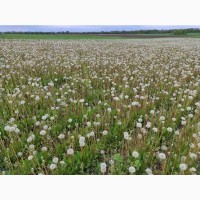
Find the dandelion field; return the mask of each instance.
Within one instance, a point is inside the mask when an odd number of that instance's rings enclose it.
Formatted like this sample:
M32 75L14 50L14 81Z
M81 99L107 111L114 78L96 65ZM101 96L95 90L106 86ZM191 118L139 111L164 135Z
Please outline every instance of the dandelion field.
M104 40L0 40L0 174L10 175L41 174L68 175L72 174L105 175L123 175L130 174L137 175L150 174L159 175L200 174L200 69L200 39L163 38L165 39L140 39L128 40L124 39Z

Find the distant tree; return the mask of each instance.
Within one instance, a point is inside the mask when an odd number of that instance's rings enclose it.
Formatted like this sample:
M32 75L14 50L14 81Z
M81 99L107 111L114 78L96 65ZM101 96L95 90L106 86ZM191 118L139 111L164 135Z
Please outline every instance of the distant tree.
M176 35L185 35L189 32L187 30L183 29L176 29L178 30L174 30L173 34Z

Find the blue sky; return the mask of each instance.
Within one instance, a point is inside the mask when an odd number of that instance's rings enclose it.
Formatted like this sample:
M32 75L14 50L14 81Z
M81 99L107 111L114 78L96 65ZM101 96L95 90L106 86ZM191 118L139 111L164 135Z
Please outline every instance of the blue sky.
M163 30L181 28L200 28L200 26L190 26L192 25L184 26L172 26L166 25L168 26L158 25L159 26L151 25L153 26L147 25L148 26L142 25L118 25L120 26L113 25L115 26L109 25L93 25L85 26L87 25L75 26L63 26L37 25L8 25L10 26L4 25L0 25L0 32L12 31L21 32L58 32L62 31L79 32L88 32L92 31L96 32L103 31L119 31L126 30L124 31L137 30L147 30L154 29Z

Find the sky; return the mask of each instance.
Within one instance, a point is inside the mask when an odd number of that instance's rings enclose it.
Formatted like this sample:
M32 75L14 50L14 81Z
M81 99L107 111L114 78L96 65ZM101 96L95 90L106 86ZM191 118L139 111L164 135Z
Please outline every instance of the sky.
M47 32L60 32L64 31L75 32L92 32L111 31L119 31L126 30L124 31L139 30L149 30L153 29L164 30L182 28L200 28L200 26L166 26L162 25L158 26L152 25L153 26L137 25L121 25L117 26L107 25L98 25L88 26L84 25L80 26L58 26L54 25L50 26L51 25L46 26L42 25L8 25L0 25L0 32Z
M0 21L0 25L200 25L199 0L7 0L5 1L1 0Z

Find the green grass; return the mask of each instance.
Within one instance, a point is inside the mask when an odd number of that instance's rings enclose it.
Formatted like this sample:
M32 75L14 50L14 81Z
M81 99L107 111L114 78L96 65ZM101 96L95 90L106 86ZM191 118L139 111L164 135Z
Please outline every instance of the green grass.
M32 39L37 40L39 39L44 40L42 39L49 40L70 40L70 39L74 40L85 39L139 39L137 38L145 39L152 38L167 37L171 37L173 36L169 33L157 34L126 34L128 35L122 34L107 34L103 35L95 34L97 35L91 34L50 34L27 34L19 33L21 34L15 33L6 33L4 34L0 34L0 39Z
M160 39L158 43L153 40L112 40L85 40L54 41L24 40L0 40L0 174L100 174L139 174L158 174L200 174L199 160L200 134L200 91L199 82L200 78L199 61L200 54L197 50L200 46L199 40L195 39L186 40ZM131 166L135 173L130 171Z
M200 33L188 33L187 36L192 37L199 38L200 37Z
M109 36L93 35L83 35L67 34L63 35L59 34L51 34L53 35L45 34L16 34L12 33L14 34L0 34L0 39L41 39L58 40L79 39L108 39L117 38L113 36Z
M177 36L170 34L172 33L154 34L126 34L128 35L120 34L108 34L102 35L96 34L36 34L10 33L6 33L4 34L0 34L0 39L30 39L39 40L37 39L46 40L67 40L94 39L141 39L155 38L166 37L181 37L198 38L200 37L200 33L189 33L186 35L177 35Z

